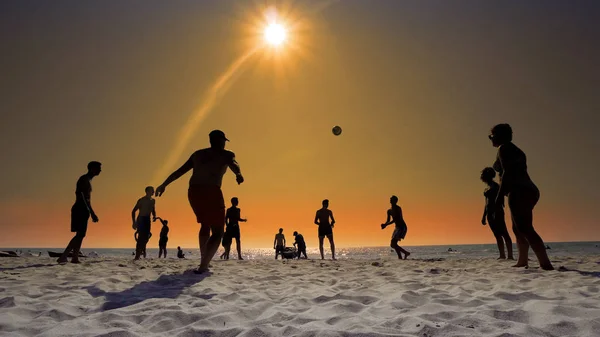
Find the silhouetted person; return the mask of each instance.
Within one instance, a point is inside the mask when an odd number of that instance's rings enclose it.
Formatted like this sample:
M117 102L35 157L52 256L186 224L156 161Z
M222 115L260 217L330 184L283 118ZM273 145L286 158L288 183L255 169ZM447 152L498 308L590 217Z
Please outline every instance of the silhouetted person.
M241 248L240 231L239 222L246 222L246 219L241 218L241 211L238 207L239 201L237 197L234 197L231 199L232 207L228 208L226 212L225 220L226 226L226 234L232 239L236 239L236 246L239 260L243 260L241 253ZM229 256L229 249L227 249L227 259ZM230 242L229 247L232 246Z
M202 273L208 271L209 263L219 247L224 230L225 204L221 189L222 179L228 167L235 173L237 183L241 184L244 180L233 152L225 150L225 145L228 140L223 132L219 130L213 130L209 135L211 147L195 151L183 165L169 176L162 185L157 188L156 195L161 196L168 185L192 169L192 176L189 183L188 198L197 220L201 225L199 233L199 243L201 255L201 263L196 273Z
M230 233L226 230L222 238L222 245L224 249L224 253L219 258L228 260L232 241L231 233Z
M159 242L159 259L164 253L164 258L168 257L167 256L167 252L168 234L169 233L168 220L163 220L163 219L159 217L155 218L157 219L161 222L162 226L160 233Z
M502 205L505 195L508 195L508 202L512 217L513 227L517 241L519 256L515 267L524 267L528 265L528 251L530 245L535 253L542 269L549 270L554 269L547 255L544 243L533 227L533 209L539 200L540 194L538 189L531 179L528 173L525 153L512 142L512 128L507 124L498 124L492 128L489 138L492 142L493 146L498 148L497 158L493 168L500 173L500 188L495 201L496 205Z
M177 250L177 256L180 260L181 259L185 258L185 255L179 246L177 248L178 252Z
M139 238L140 234L139 230L135 230L137 231L134 234L134 238L136 242L136 252L137 250L137 245L139 241ZM139 254L145 258L146 258L146 246L145 244L141 251L141 254ZM146 242L151 238L152 234L151 232L148 232L146 236ZM137 254L134 254L134 258L135 256ZM139 257L138 258L139 260Z
M150 239L151 223L151 215L154 221L156 220L155 201L153 197L154 193L154 189L151 185L145 188L145 196L139 199L138 200L132 211L132 220L133 224L132 227L137 230L138 238L137 236L136 253L135 260L138 260L142 254L146 257L145 252L148 241ZM139 212L136 221L136 212L139 211Z
M283 254L286 243L286 241L285 237L283 233L283 228L279 228L279 233L275 235L274 243L275 255L275 259L277 259L278 255L281 254L283 260Z
M87 231L88 219L91 216L93 222L98 222L98 218L93 209L91 203L91 194L92 190L91 181L93 178L101 173L101 162L93 161L87 164L88 172L79 178L76 185L76 200L71 209L71 231L76 233L57 262L62 263L67 262L68 255L72 252L72 263L80 263L78 258L82 243Z
M402 259L402 254L400 253L405 253L404 260L410 255L410 253L398 245L398 242L403 239L404 239L407 232L407 226L403 218L401 206L397 205L399 199L395 196L392 196L390 199L391 208L387 212L387 219L385 223L380 225L383 231L386 227L391 224L395 224L395 228L392 235L390 246L395 250L397 254L399 259Z
M317 211L316 214L314 223L318 226L319 246L321 257L324 260L323 246L323 242L325 237L327 237L329 241L332 254L332 259L335 260L335 246L333 238L333 229L335 222L332 211L328 209L329 201L326 199L322 201L322 208Z
M297 250L298 259L300 259L301 255L302 254L303 254L305 259L308 259L306 251L306 244L304 240L303 236L296 231L295 230L293 234L295 238L295 241L294 246L296 246Z
M499 184L494 181L496 173L492 167L485 167L481 173L481 180L488 185L488 188L484 191L485 203L484 211L481 224L486 225L486 220L496 239L498 248L500 254L499 259L505 259L506 257L504 247L505 244L508 255L508 259L513 259L512 245L512 241L508 232L505 221L504 204L504 196L502 196L502 204L500 205L496 204L496 197L498 196Z

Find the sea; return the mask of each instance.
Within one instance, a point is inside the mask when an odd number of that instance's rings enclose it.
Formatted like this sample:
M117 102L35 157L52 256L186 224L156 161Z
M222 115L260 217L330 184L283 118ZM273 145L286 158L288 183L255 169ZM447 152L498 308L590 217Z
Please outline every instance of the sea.
M411 253L409 259L474 259L494 257L498 256L497 244L470 244L468 245L444 245L422 246L402 246ZM600 241L591 242L546 242L547 250L550 257L594 255L600 255ZM356 247L344 248L336 248L336 258L343 259L373 260L397 256L390 247ZM83 248L82 253L90 257L131 257L134 252L134 248ZM14 251L23 256L43 256L48 257L48 251L61 253L64 248L0 248L0 251ZM274 250L267 248L254 248L248 249L244 248L242 252L243 259L274 259ZM186 258L199 258L199 248L182 248ZM307 248L309 258L320 258L318 247ZM147 258L158 258L158 248L147 248ZM176 258L177 248L168 248L168 258ZM235 260L237 256L234 243L231 248L230 257ZM330 257L329 246L327 241L324 246L326 258ZM219 256L223 251L221 247L215 256ZM516 258L517 250L515 244L513 247Z

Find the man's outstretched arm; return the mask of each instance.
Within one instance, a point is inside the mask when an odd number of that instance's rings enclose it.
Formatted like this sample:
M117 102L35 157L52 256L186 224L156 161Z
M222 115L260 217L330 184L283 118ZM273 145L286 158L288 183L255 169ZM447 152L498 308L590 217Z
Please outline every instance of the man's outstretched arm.
M156 190L155 196L161 196L164 192L165 189L169 184L178 179L183 175L193 168L193 164L192 157L190 157L182 166L171 174Z

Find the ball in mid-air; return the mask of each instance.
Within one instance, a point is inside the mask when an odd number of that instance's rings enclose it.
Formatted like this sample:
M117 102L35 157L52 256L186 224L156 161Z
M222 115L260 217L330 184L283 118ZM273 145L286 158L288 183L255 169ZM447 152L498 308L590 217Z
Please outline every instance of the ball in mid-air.
M342 132L342 128L339 126L335 126L334 128L333 126L332 132L334 135L339 136Z

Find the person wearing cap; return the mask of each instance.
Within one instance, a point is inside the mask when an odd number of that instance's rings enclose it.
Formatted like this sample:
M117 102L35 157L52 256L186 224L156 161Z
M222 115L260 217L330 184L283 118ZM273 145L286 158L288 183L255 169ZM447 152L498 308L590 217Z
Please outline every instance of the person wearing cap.
M225 145L228 140L223 132L219 130L213 130L209 135L210 147L196 151L190 157L182 166L171 174L156 190L156 196L159 197L164 193L167 186L192 169L192 175L189 182L188 197L191 207L196 216L197 222L201 225L199 233L199 243L201 255L201 261L197 273L207 272L209 264L219 247L224 230L225 218L225 204L223 194L221 190L222 179L228 168L235 174L237 183L241 184L244 180L239 166L235 159L235 153L225 150Z

